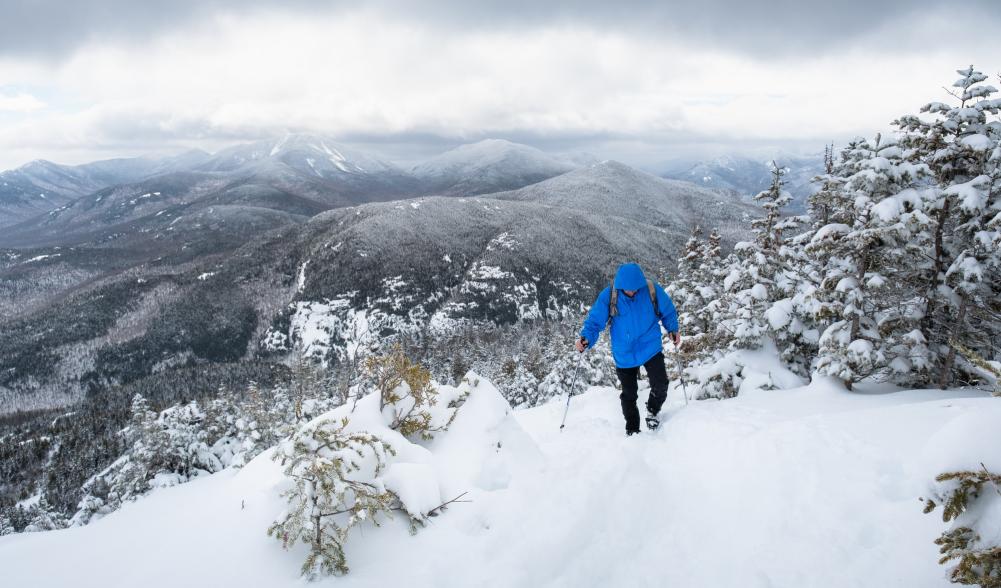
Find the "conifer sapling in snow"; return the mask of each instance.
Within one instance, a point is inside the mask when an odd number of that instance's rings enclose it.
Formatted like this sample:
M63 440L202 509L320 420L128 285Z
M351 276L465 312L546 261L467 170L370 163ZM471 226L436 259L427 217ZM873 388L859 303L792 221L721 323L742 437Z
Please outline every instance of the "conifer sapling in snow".
M432 439L435 433L444 431L454 420L458 407L466 398L459 396L439 399L439 390L432 384L430 372L419 364L412 362L399 346L384 355L367 359L367 368L372 382L380 395L380 407L389 420L389 426L409 438ZM445 401L442 406L438 401Z
M317 574L343 574L349 572L344 551L344 546L351 528L367 520L378 526L381 518L390 516L398 498L382 484L380 477L393 450L389 444L369 433L344 431L348 423L346 419L339 423L328 420L307 424L290 439L281 443L273 457L285 464L284 473L293 480L294 487L284 493L289 507L268 530L268 534L280 540L286 549L298 541L309 545L309 552L302 566L302 574L311 577Z
M937 476L933 495L925 500L924 512L929 513L941 505L943 522L951 522L950 528L934 541L940 548L941 564L955 562L948 572L951 582L969 585L975 584L987 588L1001 588L1001 521L992 520L989 514L992 505L1001 505L1001 475L991 472L981 464L981 469L973 471L960 471L946 472Z

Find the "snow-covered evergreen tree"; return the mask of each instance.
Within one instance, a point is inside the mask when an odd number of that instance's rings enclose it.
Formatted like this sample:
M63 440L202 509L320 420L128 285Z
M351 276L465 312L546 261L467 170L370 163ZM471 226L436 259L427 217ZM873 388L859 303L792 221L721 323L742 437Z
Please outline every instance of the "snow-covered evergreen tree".
M504 387L506 396L513 405L533 406L538 400L540 380L529 368L524 360L516 356L505 361L498 376L498 385Z
M594 385L610 385L617 381L611 359L611 353L607 335L599 338L594 346L581 355L576 352L568 342L571 338L553 342L557 353L550 369L539 384L537 397L530 406L539 405L551 398L569 393L574 382L573 377L579 361L580 365L575 386L571 393L577 394Z
M13 523L7 515L7 511L2 511L4 512L0 512L0 536L10 535L16 532Z
M928 221L921 209L921 197L914 184L925 175L926 166L904 161L904 151L894 142L877 135L874 141L855 141L846 149L845 166L849 174L845 186L849 197L840 200L848 209L832 208L832 219L851 221L830 223L816 230L807 248L823 275L820 297L838 317L821 335L817 371L840 378L849 387L861 378L875 376L902 382L912 381L928 368L925 338L918 326L920 315L919 301L914 293L913 268L920 265L920 252Z
M783 232L795 227L799 219L783 217L782 210L791 200L791 196L784 188L785 169L772 162L772 186L755 197L765 211L765 216L751 221L754 241L738 243L732 255L726 259L722 286L725 293L720 322L723 329L730 334L730 348L757 348L770 333L770 326L765 314L776 300L784 298L779 282L783 265L781 254L783 243Z
M1001 99L991 98L998 90L985 82L987 76L971 67L956 71L961 77L952 85L957 89L953 106L936 101L925 105L920 111L932 115L931 120L911 115L895 121L904 133L903 143L911 149L911 159L928 164L936 184L926 192L924 207L933 220L927 256L931 259L924 277L925 314L922 325L931 342L939 386L947 386L956 371L956 347L949 342L954 341L980 351L990 344L989 338L998 325L995 302L999 294L997 276L1001 203L1001 180L998 169L1001 164L1001 123L995 118L1001 108Z
M73 518L73 524L88 524L95 516L102 516L119 508L124 501L131 500L157 487L171 486L185 482L193 478L222 470L224 466L207 444L208 432L203 425L205 415L194 401L165 410L159 415L150 409L149 403L139 393L133 398L131 423L125 433L131 445L129 452L84 485L84 495Z
M765 312L772 336L782 358L789 368L805 378L810 374L817 356L821 332L831 323L835 315L830 298L821 287L825 278L825 271L830 251L823 247L810 248L811 242L821 229L849 223L853 210L853 198L845 187L854 170L849 163L858 146L858 140L842 150L839 157L835 158L833 145L825 146L824 161L824 172L811 180L818 188L808 199L808 215L799 217L784 217L782 227L787 233L804 226L805 231L783 238L775 259L777 267L772 295L773 302ZM829 235L830 228L823 232Z
M300 541L309 546L309 552L302 566L302 574L311 577L318 573L343 574L349 571L344 550L344 545L352 528L366 520L378 524L380 519L390 516L398 501L396 495L379 483L374 483L382 475L388 457L395 452L388 443L369 433L344 431L348 421L336 422L326 420L305 425L293 438L282 443L273 456L285 464L285 473L295 484L284 495L288 501L288 508L268 530L268 535L275 537L287 548Z
M427 491L436 492L440 483L425 476L433 470L391 463L397 454L412 456L418 444L431 440L436 434L447 430L471 391L481 383L470 375L457 387L442 386L433 382L427 369L409 359L398 346L383 355L366 359L368 390L356 402L299 426L293 435L279 443L272 458L282 463L290 486L283 494L288 507L266 531L288 548L300 542L310 547L301 572L310 578L320 574L345 574L348 570L344 547L352 528L367 522L377 525L394 512L403 512L409 519L412 533L463 495L437 505L427 502ZM366 423L371 431L359 430L353 421ZM421 456L429 451L425 445L419 449ZM412 492L415 483L425 491Z
M700 289L703 285L696 274L704 264L706 245L702 238L702 227L695 225L678 259L676 273L669 281L663 272L658 279L672 299L678 312L680 328L687 338L697 338L706 330L699 318L698 313L707 303L702 299Z
M224 467L241 467L266 449L275 445L290 421L290 404L284 390L280 389L265 393L254 381L242 393L221 389L219 395L206 404L205 417L206 442Z
M816 191L808 197L808 215L812 223L812 228L817 229L833 223L847 224L850 219L847 214L851 209L847 201L847 192L844 188L847 179L846 170L848 157L852 150L851 146L841 152L836 162L833 145L825 146L824 165L824 173L814 177L812 181L817 187Z
M28 509L28 514L30 517L30 521L24 529L24 532L37 532L54 530L64 528L68 526L68 522L64 515L51 507L44 493L42 493L37 503Z
M389 422L389 426L409 438L432 439L437 432L444 431L450 425L465 397L461 396L441 396L438 387L433 384L430 372L421 365L410 360L399 346L385 354L368 358L366 364L372 386L380 393L380 407Z
M1001 586L1001 539L997 534L997 522L984 514L990 512L992 505L1001 504L1001 476L982 466L979 470L946 472L937 476L932 496L925 499L925 513L931 512L941 505L943 521L952 524L935 542L940 548L941 564L955 562L949 571L949 579L955 583L997 588Z

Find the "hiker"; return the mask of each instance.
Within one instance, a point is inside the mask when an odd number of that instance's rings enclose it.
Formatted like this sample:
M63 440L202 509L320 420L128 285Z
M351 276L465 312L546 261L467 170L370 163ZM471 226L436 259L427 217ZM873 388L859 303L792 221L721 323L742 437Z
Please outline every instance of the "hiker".
M672 300L660 285L646 278L638 264L626 263L619 267L611 286L602 290L591 308L575 345L578 352L582 353L596 342L606 325L610 325L611 348L622 390L620 399L628 436L639 432L639 412L637 406L637 397L639 366L644 367L650 382L646 422L648 429L655 430L659 425L659 412L666 398L668 383L660 327L662 323L675 347L680 344L677 312Z

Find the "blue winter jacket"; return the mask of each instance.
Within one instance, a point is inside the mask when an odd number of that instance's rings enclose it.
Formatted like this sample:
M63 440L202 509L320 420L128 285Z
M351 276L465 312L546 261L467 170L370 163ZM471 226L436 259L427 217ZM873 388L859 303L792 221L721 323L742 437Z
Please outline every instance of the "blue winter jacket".
M662 350L661 323L668 332L678 332L678 321L677 312L672 300L659 284L654 283L662 318L658 321L647 287L646 279L638 264L624 264L618 269L614 283L619 292L617 298L617 316L612 318L610 329L612 353L616 366L620 368L636 367L643 364ZM591 308L580 333L588 342L589 347L594 345L608 323L611 287L606 287L599 295ZM623 290L637 290L633 297L627 296Z

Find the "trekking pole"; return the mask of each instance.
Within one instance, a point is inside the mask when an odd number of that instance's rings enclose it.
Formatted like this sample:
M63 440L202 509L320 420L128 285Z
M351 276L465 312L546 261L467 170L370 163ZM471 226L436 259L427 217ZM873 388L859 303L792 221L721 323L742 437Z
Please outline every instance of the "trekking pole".
M568 392L567 403L560 429L560 433L564 429L567 416L569 410L570 402L579 370L583 359L584 352L579 352L580 357L579 357L570 388Z
M688 401L687 386L685 382L684 377L682 365L680 355L680 351L677 345L675 345L675 355L678 368L679 375L683 388L683 392L685 399L685 405L688 406Z

